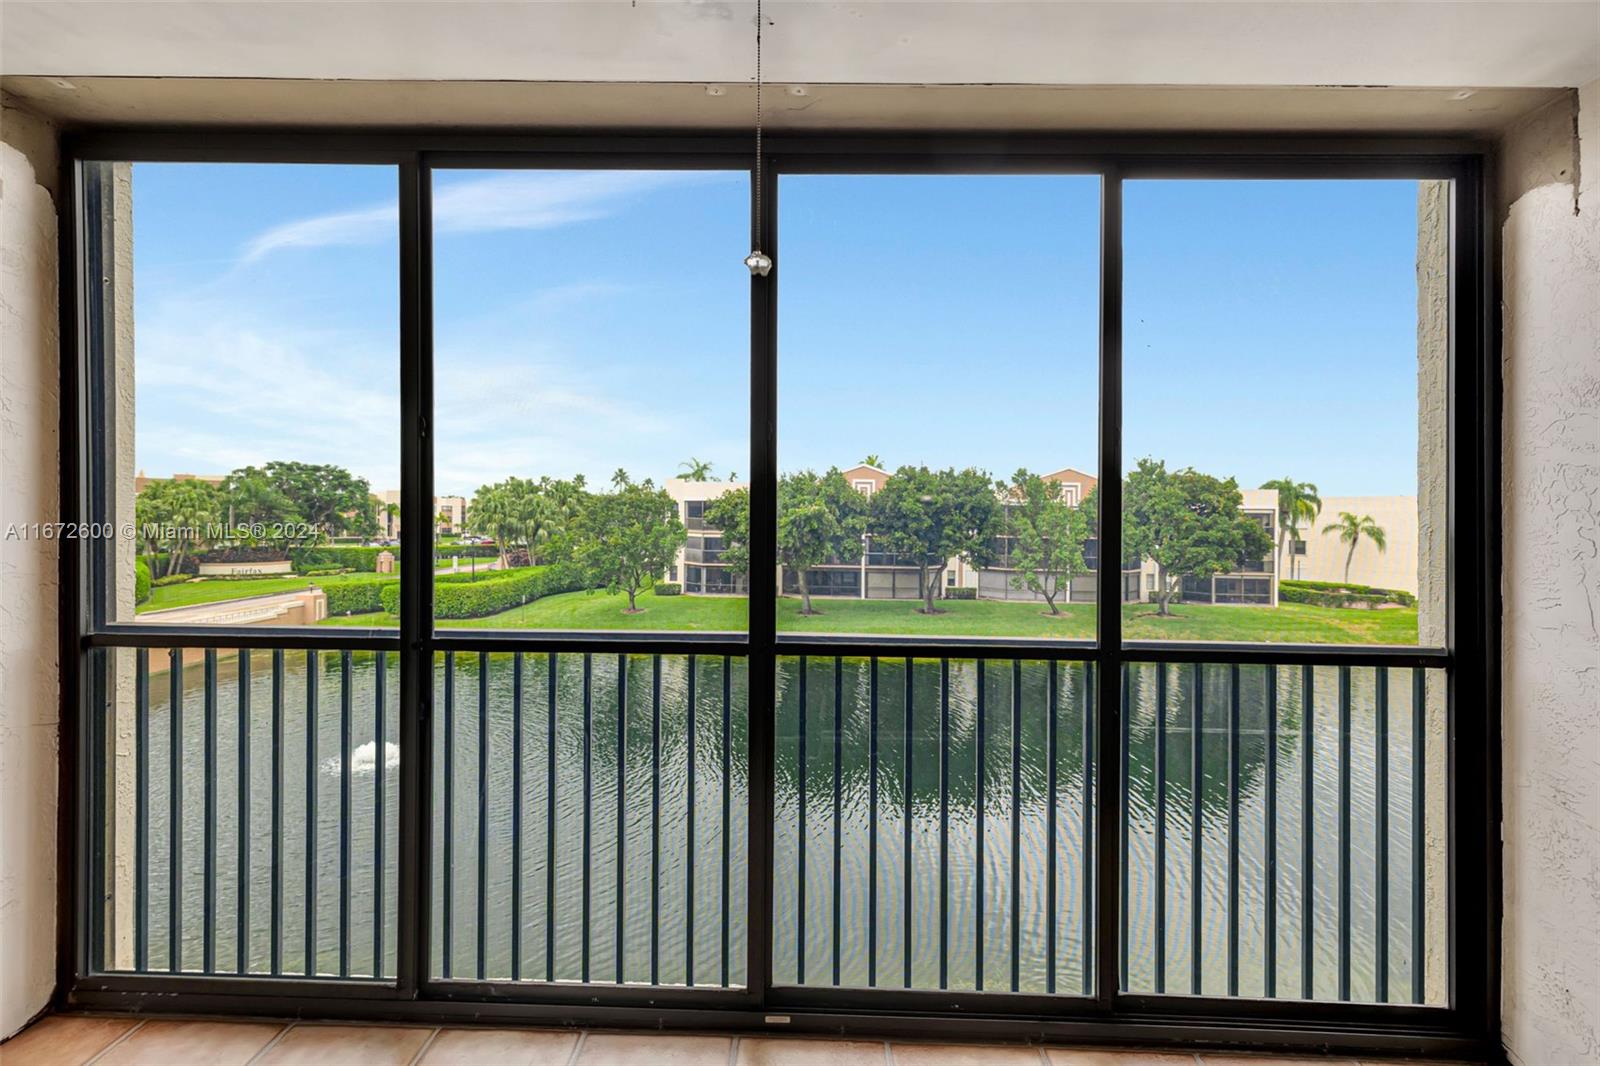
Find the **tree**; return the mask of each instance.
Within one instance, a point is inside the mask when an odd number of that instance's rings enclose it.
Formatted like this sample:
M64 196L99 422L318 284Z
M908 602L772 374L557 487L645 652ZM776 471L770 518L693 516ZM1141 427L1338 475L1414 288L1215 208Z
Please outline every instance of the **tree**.
M196 479L160 480L149 482L136 499L136 521L147 547L153 552L164 550L169 554L164 577L179 573L187 555L209 543L210 529L218 524L222 515L222 494L215 485Z
M346 470L333 465L275 461L267 464L263 471L274 487L292 503L299 518L319 533L332 536L344 534L371 535L378 529L368 480L356 477Z
M1010 581L1013 588L1030 590L1044 598L1051 615L1060 615L1055 599L1065 589L1069 594L1072 577L1086 570L1083 549L1089 534L1088 514L1082 507L1069 501L1064 484L1044 478L1020 468L1013 476L1005 509L1006 531L1014 538L1010 561L1014 569Z
M687 537L674 500L663 490L657 490L649 479L634 484L621 469L613 478L613 492L593 495L576 523L578 560L601 587L628 593L627 613L637 613L636 595L668 567Z
M249 531L249 527L259 525L269 527L274 533L282 529L284 536L265 538L277 541L287 548L289 541L301 539L288 534L294 525L304 521L292 500L282 491L265 470L252 466L236 469L222 480L220 491L225 509L229 537L249 540L253 543L256 539Z
M748 577L750 570L749 547L750 524L749 520L750 494L748 488L740 488L723 494L706 503L703 516L706 526L720 531L723 543L720 559L732 577Z
M1124 484L1123 553L1156 563L1158 574L1157 593L1160 616L1170 616L1169 603L1183 576L1206 577L1236 569L1245 559L1262 557L1273 548L1267 530L1242 512L1242 496L1234 479L1219 479L1188 468L1168 472L1164 461L1141 459Z
M870 453L860 461L861 465L869 466L881 469L882 459L875 453Z
M400 509L398 503L390 502L383 505L383 512L385 516L385 526L384 531L386 536L393 536L395 525Z
M713 463L694 457L687 461L679 464L679 469L685 472L685 480L701 482L710 480L714 467Z
M1344 567L1344 581L1348 585L1350 567L1356 549L1363 536L1372 542L1380 553L1386 552L1386 532L1370 515L1355 515L1350 512L1340 512L1339 521L1323 526L1323 535L1337 532L1341 541L1349 546Z
M871 499L869 529L875 546L916 560L923 601L922 613L935 614L934 600L941 574L952 557L980 567L992 561L991 541L996 531L999 506L989 475L975 469L932 471L925 467L902 466Z
M1263 483L1260 488L1276 490L1278 497L1278 535L1276 563L1279 575L1283 573L1283 550L1286 538L1300 540L1300 525L1302 521L1314 523L1320 513L1322 503L1316 485L1308 482L1296 482L1289 478L1282 478Z

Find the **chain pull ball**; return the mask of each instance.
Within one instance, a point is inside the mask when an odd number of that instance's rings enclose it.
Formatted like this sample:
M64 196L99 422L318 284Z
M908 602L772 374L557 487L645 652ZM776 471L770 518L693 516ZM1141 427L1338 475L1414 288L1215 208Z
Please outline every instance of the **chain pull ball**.
M754 249L742 260L753 277L767 277L774 266L772 258L761 249L762 204L761 199L764 180L763 165L763 107L762 32L763 16L761 0L756 0L755 77L756 100L754 185L753 210Z

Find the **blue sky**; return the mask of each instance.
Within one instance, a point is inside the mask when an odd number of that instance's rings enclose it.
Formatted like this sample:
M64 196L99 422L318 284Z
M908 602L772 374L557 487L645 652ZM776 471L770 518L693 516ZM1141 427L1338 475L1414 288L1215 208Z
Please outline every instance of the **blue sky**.
M671 476L691 454L714 462L718 476L747 473L748 361L747 180L733 173L439 172L435 192L436 485L459 494L510 474ZM1004 476L1018 467L1097 469L1098 180L1057 176L784 176L780 193L780 462L783 468L842 466L875 452L887 463L974 464ZM1283 475L1316 482L1327 496L1415 492L1415 182L1130 182L1125 190L1125 455L1153 455L1253 484ZM147 473L218 472L275 458L340 463L382 489L399 485L396 173L384 167L141 164L135 167L137 462Z

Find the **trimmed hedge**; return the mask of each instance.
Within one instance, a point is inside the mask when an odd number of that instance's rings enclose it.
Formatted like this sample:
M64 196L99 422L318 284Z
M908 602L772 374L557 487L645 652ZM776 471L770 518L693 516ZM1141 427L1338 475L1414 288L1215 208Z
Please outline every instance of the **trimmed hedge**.
M682 586L678 583L670 583L658 582L653 585L651 590L655 596L676 596L682 594Z
M1298 603L1324 607L1341 608L1354 607L1371 608L1389 604L1411 607L1416 605L1416 596L1406 591L1381 588L1351 583L1284 580L1279 583L1279 598L1281 602Z
M977 596L977 589L972 587L947 587L943 588L943 598L951 600L975 600Z
M149 599L152 589L152 579L149 567L143 559L138 559L135 564L135 604L141 604Z
M342 569L366 573L375 573L377 555L385 550L391 552L398 561L400 553L399 547L323 546L293 548L289 554L294 573L307 575L310 571Z
M154 588L164 587L186 583L192 580L193 575L181 572L177 574L154 578L151 583Z
M287 557L283 547L236 545L227 547L211 549L200 553L196 556L198 563L241 563L282 561Z
M589 588L590 584L580 568L569 564L555 564L550 566L517 570L504 573L492 572L475 580L467 574L441 575L436 578L434 587L435 617L441 619L462 619L483 617L512 609L546 596ZM392 614L399 614L399 589L397 584L383 589L380 595L382 609Z
M144 556L150 569L153 579L159 580L159 575L165 575L170 552L159 552ZM198 574L198 563L193 554L185 556L180 566L178 573L193 576Z
M399 586L397 578L385 575L346 581L321 586L327 597L328 611L330 616L370 613L384 609L383 592L391 588L395 593L397 606Z

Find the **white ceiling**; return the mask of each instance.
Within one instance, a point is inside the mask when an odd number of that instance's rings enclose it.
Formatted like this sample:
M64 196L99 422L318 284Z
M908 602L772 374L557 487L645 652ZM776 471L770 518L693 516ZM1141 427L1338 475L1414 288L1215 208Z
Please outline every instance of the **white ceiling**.
M1207 2L1016 2L1012 0L881 0L852 3L774 0L767 4L767 77L781 83L1274 86L1571 87L1600 77L1600 0L1569 2ZM61 2L0 0L0 72L8 75L599 82L737 82L751 77L754 1L676 0L296 2L292 0Z

